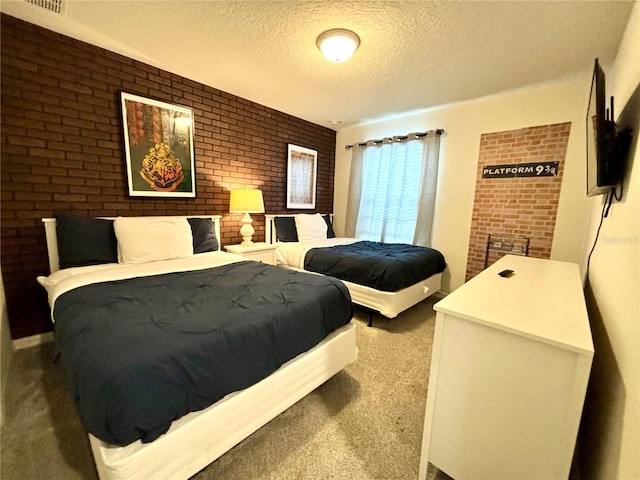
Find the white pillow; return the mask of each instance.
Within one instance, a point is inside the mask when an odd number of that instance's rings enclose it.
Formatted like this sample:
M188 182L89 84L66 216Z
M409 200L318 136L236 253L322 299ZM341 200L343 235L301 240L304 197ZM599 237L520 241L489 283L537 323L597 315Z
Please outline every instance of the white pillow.
M327 237L327 225L321 214L317 213L318 214L299 214L295 215L295 220L298 237L299 242L312 242L318 240L325 240Z
M132 264L138 264L156 261L188 257L193 255L193 240L191 228L186 218L136 217L138 218L118 217L114 222L114 228L117 240L118 248L119 263Z

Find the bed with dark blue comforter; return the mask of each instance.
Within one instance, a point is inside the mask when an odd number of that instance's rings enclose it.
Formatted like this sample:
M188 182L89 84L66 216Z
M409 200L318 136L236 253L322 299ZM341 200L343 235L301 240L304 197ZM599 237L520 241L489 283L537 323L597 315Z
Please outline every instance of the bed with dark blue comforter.
M350 321L353 311L350 295L344 284L333 278L297 272L251 261L192 271L172 273L96 283L76 288L60 295L54 305L56 349L69 378L74 401L85 428L97 438L114 445L125 445L139 439L148 443L168 430L171 422L190 412L204 409L230 393L247 387L266 377L286 362L316 345L329 333Z
M426 247L403 244L390 244L367 241L360 241L348 244L309 249L304 259L304 270L319 273L386 292L394 292L406 288L443 271L446 266L444 257L439 251Z

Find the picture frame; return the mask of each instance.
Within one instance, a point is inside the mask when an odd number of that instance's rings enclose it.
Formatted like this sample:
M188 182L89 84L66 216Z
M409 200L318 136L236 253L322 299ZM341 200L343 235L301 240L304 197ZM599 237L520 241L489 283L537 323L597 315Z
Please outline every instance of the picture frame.
M147 197L196 197L193 129L194 123L192 109L128 93L121 92L121 100L124 137L125 157L129 195Z
M317 180L317 151L307 148L292 144L288 144L287 175L287 194L286 209L315 209Z

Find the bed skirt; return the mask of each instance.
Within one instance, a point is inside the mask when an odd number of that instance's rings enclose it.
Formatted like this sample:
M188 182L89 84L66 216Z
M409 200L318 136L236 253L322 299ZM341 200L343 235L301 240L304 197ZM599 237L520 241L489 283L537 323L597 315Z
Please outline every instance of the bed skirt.
M432 295L440 291L441 287L441 283L442 273L438 273L413 285L396 292L388 292L372 289L372 288L344 281L345 284L349 290L354 303L379 312L384 316L388 318L394 318L399 314L408 309Z
M441 290L442 280L442 273L437 273L428 278L417 283L411 286L396 292L387 292L343 280L349 291L353 303L369 309L380 312L384 316L388 318L394 318L401 313ZM280 267L293 270L319 275L318 273L308 271L287 265L281 263Z

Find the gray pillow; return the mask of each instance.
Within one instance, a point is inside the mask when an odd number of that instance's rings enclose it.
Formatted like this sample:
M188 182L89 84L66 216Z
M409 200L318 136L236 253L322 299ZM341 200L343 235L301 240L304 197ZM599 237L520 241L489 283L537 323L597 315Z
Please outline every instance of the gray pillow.
M298 242L298 238L296 226L294 217L274 217L274 223L276 227L277 240L283 242Z
M188 218L188 221L191 227L193 236L193 246L194 254L216 251L219 249L219 243L215 233L214 224L212 218Z
M323 216L324 219L327 225L327 238L335 238L336 236L333 229L330 214L329 216L328 214Z
M111 263L118 263L117 243L112 220L84 217L61 213L56 213L56 233L58 245L59 265L61 269L73 267Z

